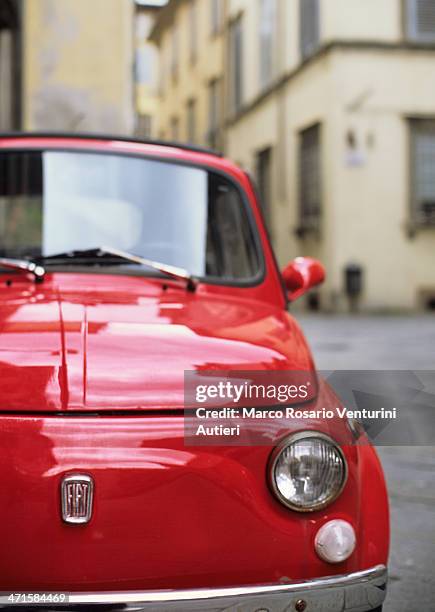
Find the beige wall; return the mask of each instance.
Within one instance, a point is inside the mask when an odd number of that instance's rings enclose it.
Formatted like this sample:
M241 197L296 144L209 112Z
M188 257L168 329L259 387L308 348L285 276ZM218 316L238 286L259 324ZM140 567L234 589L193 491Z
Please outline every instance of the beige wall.
M421 51L411 54L405 52L341 52L334 53L334 79L342 84L336 103L340 110L339 123L333 148L328 152L335 160L336 187L334 191L334 231L328 239L335 242L334 270L341 270L345 262L356 261L362 264L366 272L365 303L369 307L418 308L420 292L430 290L435 296L435 228L420 229L411 239L407 230L410 209L409 126L406 117L425 115L435 117L435 90L431 85L430 73L435 75L435 58L432 52ZM359 167L348 167L345 162L346 152L345 135L350 128L355 132L363 162ZM357 110L349 112L346 104L365 90L372 92Z
M321 37L326 42L337 39L344 40L358 40L392 42L400 40L403 36L403 19L402 12L405 2L400 0L320 0L321 12Z
M24 112L24 129L90 130L94 131L131 133L133 129L133 26L134 3L127 0L25 0L23 18L24 39L23 62L24 79L23 88Z

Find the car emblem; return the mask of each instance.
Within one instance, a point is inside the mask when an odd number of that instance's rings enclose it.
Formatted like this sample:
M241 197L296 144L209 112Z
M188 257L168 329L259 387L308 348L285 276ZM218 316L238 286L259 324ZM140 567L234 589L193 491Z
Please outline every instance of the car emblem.
M93 497L94 483L92 477L82 474L71 474L63 478L61 485L61 495L62 517L65 522L71 524L85 524L89 522L92 515Z

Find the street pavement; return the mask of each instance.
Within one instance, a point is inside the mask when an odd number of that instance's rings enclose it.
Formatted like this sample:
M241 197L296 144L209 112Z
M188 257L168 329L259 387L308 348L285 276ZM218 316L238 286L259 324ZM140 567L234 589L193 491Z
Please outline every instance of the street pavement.
M383 612L435 612L435 439L431 447L401 446L377 448L386 476L389 491L391 518L391 548L389 566L390 578L388 594ZM376 369L391 370L435 370L435 316L354 316L296 315L312 348L317 367L326 370Z

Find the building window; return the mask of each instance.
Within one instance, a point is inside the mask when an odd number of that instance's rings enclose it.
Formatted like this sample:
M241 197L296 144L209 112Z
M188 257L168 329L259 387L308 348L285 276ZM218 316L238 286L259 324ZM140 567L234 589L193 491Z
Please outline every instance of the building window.
M208 143L211 148L219 148L219 136L220 118L221 110L220 106L221 84L219 79L213 79L209 85L209 107L208 130Z
M196 141L196 100L189 100L187 106L187 139L189 143L194 144Z
M179 120L176 116L171 119L170 125L171 133L171 139L176 142L178 142L180 137L179 136Z
M157 60L154 47L149 46L142 46L136 49L135 67L135 73L136 83L140 85L154 86L154 67Z
M223 0L210 0L211 20L211 31L212 35L216 35L220 32L222 24L222 12L223 14L222 8L223 8L222 4Z
M274 58L274 48L276 39L277 21L277 4L276 0L260 0L260 84L262 88L267 87L270 83L273 76Z
M300 217L299 221L300 225L299 229L302 234L307 231L316 231L320 229L322 191L321 176L320 125L316 124L300 133L299 152L299 213Z
M414 225L435 225L435 119L431 120L412 120L410 124L411 126L411 218Z
M135 71L135 75L136 83L142 85L146 85L153 88L154 92L157 88L157 72L155 68L158 60L157 50L155 46L149 42L149 36L152 29L154 20L151 15L140 13L136 19L136 32Z
M152 132L152 119L151 115L147 114L138 114L136 121L136 136L140 138L147 139L151 138Z
M261 151L257 154L256 164L257 182L261 205L264 218L268 227L270 228L271 222L271 211L272 189L272 148L268 148Z
M193 64L196 60L197 56L197 46L198 42L197 37L198 37L197 16L197 0L190 0L189 11L190 44L189 55L190 53L190 60Z
M178 73L179 53L179 33L178 26L174 23L171 34L171 73L173 78L176 78Z
M310 56L318 49L320 40L319 11L319 0L299 0L300 14L300 49L301 57L304 59Z
M435 0L406 0L407 16L406 22L407 26L407 35L410 40L422 42L435 42Z
M158 92L159 96L163 96L165 89L166 80L167 76L167 65L168 67L167 58L167 47L165 44L161 44L160 52L157 57L158 83Z
M12 73L12 31L6 30L0 30L0 81L1 85L0 108L0 129L5 130L11 129L12 123L13 86Z
M241 110L243 99L243 27L242 16L240 16L230 24L229 31L229 86L230 108L234 115Z

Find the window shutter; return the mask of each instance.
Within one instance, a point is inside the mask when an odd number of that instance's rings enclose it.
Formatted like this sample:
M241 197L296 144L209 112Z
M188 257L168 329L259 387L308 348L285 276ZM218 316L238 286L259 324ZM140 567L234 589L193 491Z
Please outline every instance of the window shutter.
M318 124L301 132L300 137L300 166L299 187L300 209L300 219L301 227L307 230L316 230L319 228L321 212L321 195L322 191L321 182L320 136L320 125Z
M152 134L152 119L151 115L147 114L141 114L137 116L136 123L136 135L140 138L146 139L151 138Z
M407 0L408 4L408 28L407 26L408 36L410 39L422 42L435 42L435 0Z
M272 148L267 148L257 154L257 181L260 198L260 203L262 207L264 217L269 230L270 232L271 218L271 209L272 201L271 203L272 189Z
M209 110L208 121L209 141L210 143L214 142L215 137L220 123L220 84L218 79L213 79L209 84ZM215 146L214 144L210 146Z
M176 77L178 72L179 58L179 34L178 25L174 23L172 30L171 37L172 35L171 42L171 72L173 77Z
M191 0L189 8L190 35L190 61L195 62L197 55L197 39L198 35L197 18L197 5L195 0Z
M300 50L302 58L305 58L311 55L317 48L319 44L319 0L300 0L299 4L300 10Z
M12 32L9 30L0 30L0 81L1 85L0 106L0 130L10 131L12 124L13 90L12 68L13 66L13 43Z
M411 123L412 129L412 218L418 224L435 224L435 120L416 120Z
M189 100L187 107L187 139L190 144L195 144L196 140L196 105L195 100Z
M222 23L222 8L223 10L222 4L223 0L211 0L211 33L216 34L220 31Z
M277 10L277 5L276 0L260 0L260 26L259 30L260 36L260 83L261 87L266 87L271 81L273 77L274 59L274 46L276 42Z
M239 17L231 23L229 31L229 37L230 51L229 55L230 87L229 91L230 97L230 108L233 113L237 113L241 108L243 101L243 43L243 32L242 17Z

